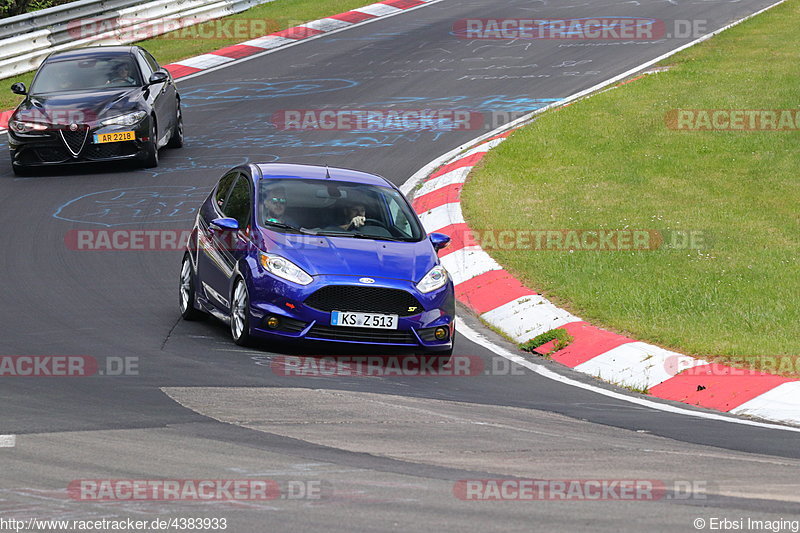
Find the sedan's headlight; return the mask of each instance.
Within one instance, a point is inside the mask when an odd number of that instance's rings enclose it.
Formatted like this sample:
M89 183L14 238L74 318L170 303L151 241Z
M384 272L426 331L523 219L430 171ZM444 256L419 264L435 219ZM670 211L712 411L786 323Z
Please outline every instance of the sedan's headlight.
M416 286L421 293L428 293L443 287L447 282L449 278L449 274L443 266L437 265L430 270L425 276Z
M142 120L147 116L147 111L137 111L135 112L126 114L106 119L102 121L102 125L122 125L131 126L136 124Z
M47 130L48 126L44 124L32 122L28 122L16 120L10 120L9 123L9 127L14 131L18 133L28 133L36 131L42 131Z
M261 265L269 272L277 276L301 285L308 285L313 281L312 277L302 269L290 261L282 257L272 254L261 252L260 257Z

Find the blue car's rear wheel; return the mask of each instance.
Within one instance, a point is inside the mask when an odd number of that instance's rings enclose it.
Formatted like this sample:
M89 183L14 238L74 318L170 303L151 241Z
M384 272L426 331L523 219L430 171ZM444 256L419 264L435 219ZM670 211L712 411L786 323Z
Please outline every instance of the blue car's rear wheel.
M233 293L231 307L231 331L233 340L237 345L244 346L248 345L251 340L249 318L250 313L249 306L249 297L244 280L240 278L236 282Z
M179 303L182 319L189 321L201 320L207 316L205 313L195 308L195 294L194 275L190 259L187 253L184 257L181 268L180 282Z

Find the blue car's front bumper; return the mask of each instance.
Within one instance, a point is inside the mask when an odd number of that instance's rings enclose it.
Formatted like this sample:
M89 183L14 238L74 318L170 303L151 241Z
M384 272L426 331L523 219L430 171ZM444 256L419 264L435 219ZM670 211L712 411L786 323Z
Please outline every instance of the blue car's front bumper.
M261 275L251 281L250 292L251 323L252 334L260 337L391 346L403 346L433 352L451 349L454 331L455 303L453 284L449 282L442 288L427 294L420 293L412 282L385 278L374 278L375 283L367 285L360 283L358 278L351 276L316 276L311 284L303 286L287 282L262 271ZM331 310L368 312L399 315L397 330L331 326ZM445 327L449 334L442 340L435 340L434 330ZM274 329L267 326L267 319L277 316L279 324Z

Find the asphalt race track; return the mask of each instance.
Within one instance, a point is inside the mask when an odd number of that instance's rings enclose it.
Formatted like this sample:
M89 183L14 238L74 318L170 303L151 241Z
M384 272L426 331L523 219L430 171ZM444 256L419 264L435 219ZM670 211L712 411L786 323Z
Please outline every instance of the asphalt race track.
M696 518L800 519L800 433L661 411L562 383L510 365L486 348L459 335L454 354L480 357L493 373L466 377L290 377L274 371L279 354L329 354L330 347L242 349L231 343L226 325L180 322L177 301L180 251L81 251L68 246L70 230L103 228L177 230L190 229L195 209L225 169L247 161L327 164L376 172L400 184L429 161L504 122L617 75L693 39L649 41L499 41L458 39L451 34L454 20L465 18L566 18L624 16L673 20L703 20L707 32L768 6L772 1L600 1L444 0L434 4L180 81L187 135L184 149L162 151L158 169L84 168L15 179L8 160L0 164L0 203L3 287L1 355L87 355L102 361L135 361L135 375L58 378L0 378L0 435L17 435L15 447L0 447L0 516L89 519L198 516L227 518L229 531L376 531L427 530L470 531L593 530L694 531ZM82 479L273 479L283 483L314 480L324 488L322 498L228 503L75 501L66 494L70 481ZM453 494L457 480L509 477L545 479L649 479L675 487L687 482L706 487L705 498L683 498L673 492L658 501L464 502ZM284 109L468 109L497 119L468 131L279 131L271 126L273 114ZM537 362L574 380L617 390L544 361ZM515 349L462 312L462 321L508 349Z

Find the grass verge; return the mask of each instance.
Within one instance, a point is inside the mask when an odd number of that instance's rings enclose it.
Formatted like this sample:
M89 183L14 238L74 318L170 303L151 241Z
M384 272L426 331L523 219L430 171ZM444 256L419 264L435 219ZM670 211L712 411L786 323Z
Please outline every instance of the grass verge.
M151 52L161 65L168 64L225 47L308 22L368 5L369 0L276 0L269 3L260 5L238 14L233 15L136 43ZM0 80L0 110L13 109L23 98L10 92L10 85L20 81L29 86L34 73L32 72ZM238 27L231 23L226 29L218 21L237 21L241 21ZM249 35L251 29L265 29L257 35Z
M546 357L567 347L575 339L564 329L557 328L548 331L537 336L529 341L519 345L522 350L531 352L551 342L552 344L544 355Z
M703 245L689 249L665 246L653 251L543 251L503 249L487 250L513 274L560 305L595 324L684 353L736 362L755 362L762 356L790 356L800 354L800 164L797 154L800 131L677 131L666 126L671 109L769 110L798 108L800 89L795 74L800 55L800 6L793 0L668 59L670 69L544 115L491 152L472 173L463 193L464 213L473 230L643 229L674 235L694 231L704 239ZM799 367L782 373L800 374Z

